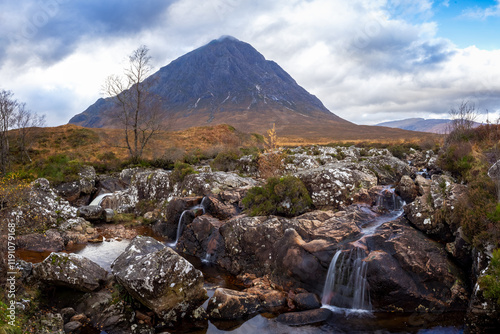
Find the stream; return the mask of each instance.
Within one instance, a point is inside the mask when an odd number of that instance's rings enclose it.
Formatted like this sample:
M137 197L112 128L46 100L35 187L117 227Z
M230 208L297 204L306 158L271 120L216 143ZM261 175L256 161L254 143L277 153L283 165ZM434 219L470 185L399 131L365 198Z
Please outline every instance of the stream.
M362 233L358 239L350 243L352 248L338 250L331 261L322 296L323 307L333 310L333 315L324 325L292 327L279 323L272 314L261 314L245 320L209 322L208 329L193 331L183 328L167 331L171 333L179 333L214 334L218 333L251 334L285 334L289 333L306 334L333 333L391 333L448 334L463 333L464 313L428 314L424 313L403 314L371 312L371 305L364 275L366 271L365 264L361 259L363 255L357 245L365 237L375 232L378 227L401 216L404 203L393 197L389 204L381 202L376 204L387 209L387 213L381 215L361 227ZM94 244L76 245L66 251L76 253L90 259L109 271L111 263L123 252L131 240L115 238L107 232L106 225L96 227L104 238L103 242ZM215 289L219 287L242 290L243 286L231 275L220 267L205 260L181 254L198 269L202 271L205 279L205 284L209 297L213 296ZM151 236L175 249L176 242L156 235L149 226L126 227L139 235ZM17 250L17 257L33 263L41 262L50 252L41 253L22 250ZM96 329L89 328L88 334L107 334ZM387 187L382 191L392 191Z

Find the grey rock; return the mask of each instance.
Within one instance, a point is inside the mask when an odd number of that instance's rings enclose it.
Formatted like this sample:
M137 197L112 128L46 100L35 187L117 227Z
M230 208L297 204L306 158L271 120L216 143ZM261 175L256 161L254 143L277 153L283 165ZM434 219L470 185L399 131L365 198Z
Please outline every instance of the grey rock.
M44 261L34 266L33 270L33 274L35 278L45 283L53 285L64 286L77 290L87 292L99 289L107 277L107 272L97 264L86 258L76 254L56 253L51 253Z
M189 262L180 256L174 251L152 238L139 236L134 238L123 254L118 257L112 264L112 271L119 283L125 287L130 294L144 305L154 311L158 316L166 321L178 321L185 316L190 314L200 306L208 298L203 285L204 281L202 273L194 268Z
M79 208L77 212L78 216L88 221L94 222L99 221L105 221L106 217L104 209L100 206L94 205L90 205L88 206L83 206Z

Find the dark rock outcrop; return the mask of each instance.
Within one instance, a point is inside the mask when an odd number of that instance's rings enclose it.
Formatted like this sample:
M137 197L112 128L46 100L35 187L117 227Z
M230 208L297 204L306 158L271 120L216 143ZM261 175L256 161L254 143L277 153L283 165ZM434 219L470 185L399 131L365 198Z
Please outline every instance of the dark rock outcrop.
M442 245L429 239L422 233L412 228L403 219L385 224L378 229L376 233L357 242L366 243L369 253L364 260L368 263L367 277L370 287L370 293L374 309L382 311L395 311L412 312L424 307L427 312L440 311L462 311L466 309L468 302L467 286L465 276L462 272L448 257Z

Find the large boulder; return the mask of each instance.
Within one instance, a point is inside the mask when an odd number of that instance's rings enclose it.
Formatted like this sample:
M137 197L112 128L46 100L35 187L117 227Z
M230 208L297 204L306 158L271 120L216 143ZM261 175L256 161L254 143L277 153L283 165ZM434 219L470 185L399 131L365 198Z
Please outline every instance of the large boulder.
M399 182L396 187L396 192L406 203L410 203L413 202L418 195L418 189L415 183L408 175L403 175L405 176L402 176Z
M367 273L367 278L370 288L370 294L374 309L380 311L393 311L412 312L423 308L426 312L447 311L464 311L467 307L468 299L466 279L464 273L448 257L443 245L431 240L422 233L411 227L402 219L383 224L373 235L365 237L365 243L369 252L364 261L368 264Z
M386 154L380 155L376 155L368 158L360 162L360 165L366 168L371 171L377 175L378 183L383 185L387 185L394 184L398 183L403 175L411 175L411 169L409 165L405 162L393 156L388 152Z
M63 286L85 292L94 291L100 288L107 278L107 271L102 268L91 260L76 254L56 253L52 253L42 262L33 266L33 275L38 280L51 285Z
M75 307L76 311L84 314L90 319L90 323L96 328L99 328L109 334L132 334L130 321L132 321L133 317L132 311L123 300L119 299L117 301L117 291L110 291L107 289L103 289L93 293L88 293L78 300L78 302Z
M16 238L16 244L17 248L34 251L41 252L58 252L63 250L65 246L64 240L59 231L55 229L48 229L44 234L38 233L33 233L29 234L21 235Z
M204 281L202 273L194 268L190 263L175 252L153 238L139 236L134 238L124 252L112 263L112 272L119 283L124 286L133 297L152 310L163 320L174 322L192 314L208 297L203 285Z
M430 186L423 184L422 180L419 181L422 187L423 194L414 201L405 207L405 214L409 221L418 229L436 239L447 242L451 242L455 239L455 235L459 226L454 222L450 218L455 206L459 203L465 192L466 186L455 183L451 177L444 175L433 175Z
M60 223L72 218L76 218L77 209L68 202L55 193L47 179L41 178L34 181L30 184L27 201L16 207L9 208L2 213L2 219L7 223L16 223L16 232L18 235L30 233L36 231L45 230L48 228L57 228Z
M174 186L175 193L179 196L202 196L210 194L210 193L217 194L226 190L247 189L259 185L257 181L248 177L242 177L232 172L211 172L207 173L191 174L184 178L183 182Z
M293 175L300 178L308 190L315 207L319 209L336 209L351 204L353 200L354 195L362 188L368 189L377 185L377 176L367 168L359 168L360 165L341 163L333 163L316 168L300 171Z
M98 205L90 205L86 206L83 206L78 208L77 215L82 218L88 221L94 222L105 221L106 219L105 213L105 209Z
M254 294L221 288L216 289L213 297L209 301L207 311L210 318L218 320L230 320L241 319L246 317L250 317L258 312L261 306L259 298Z

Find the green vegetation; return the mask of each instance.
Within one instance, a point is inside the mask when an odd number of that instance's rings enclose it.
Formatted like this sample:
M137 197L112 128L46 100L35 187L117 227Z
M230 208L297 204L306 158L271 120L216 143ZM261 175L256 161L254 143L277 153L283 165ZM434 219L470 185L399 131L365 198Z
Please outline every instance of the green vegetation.
M39 177L47 178L51 183L56 184L78 180L79 176L78 174L84 165L80 161L65 154L56 154L40 160L35 164L31 170Z
M220 152L211 163L210 166L211 164L212 169L226 172L235 170L237 166L240 156L237 152L233 151L223 151L225 152Z
M174 168L170 177L172 182L173 183L182 182L187 175L193 174L197 173L191 165L186 163L180 162L176 162L174 166Z
M479 282L480 285L483 290L484 297L488 298L495 299L498 305L500 305L500 249L493 250L493 255L486 275L481 278Z
M480 249L484 249L486 245L492 245L496 247L500 244L500 209L497 203L497 191L495 183L487 174L492 159L496 162L500 157L500 152L497 147L500 134L500 126L483 125L477 128L466 128L458 127L447 137L443 148L438 159L438 164L443 170L448 171L461 182L467 185L465 193L451 214L450 221L457 226L461 226L467 238L469 238L474 246Z
M274 177L269 178L263 187L255 187L251 188L243 200L243 205L248 210L250 215L254 216L261 215L277 215L291 217L299 215L307 211L312 206L312 201L306 188L300 179L292 176L285 176L280 178Z

